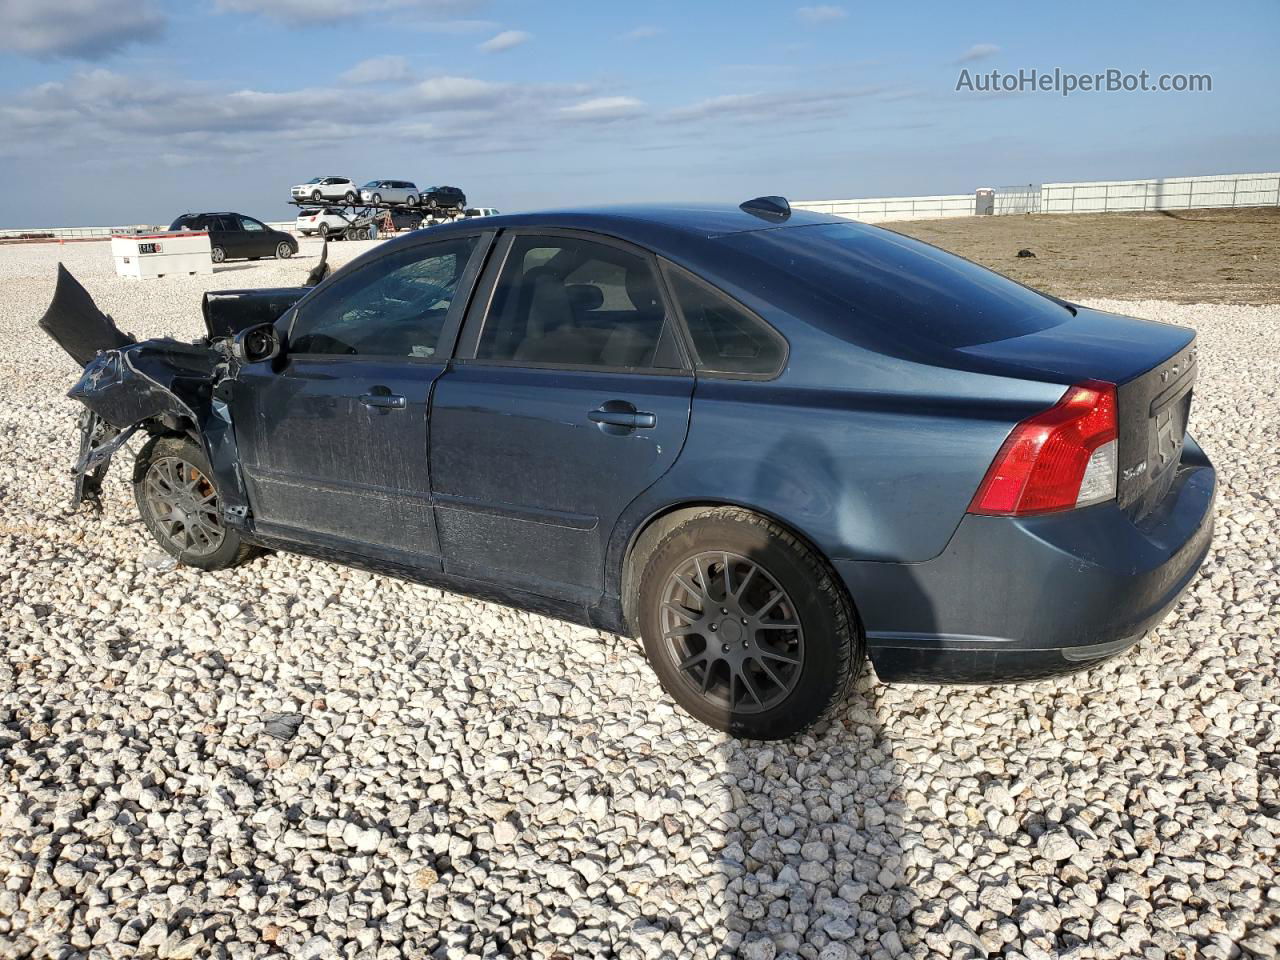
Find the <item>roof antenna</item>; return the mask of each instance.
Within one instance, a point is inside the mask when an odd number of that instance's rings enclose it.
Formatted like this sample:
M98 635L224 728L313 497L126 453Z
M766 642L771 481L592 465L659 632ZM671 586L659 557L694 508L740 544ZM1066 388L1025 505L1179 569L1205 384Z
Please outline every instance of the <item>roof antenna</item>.
M740 204L740 209L752 215L771 222L782 222L788 219L792 213L789 203L785 197L777 196L762 196L747 201Z

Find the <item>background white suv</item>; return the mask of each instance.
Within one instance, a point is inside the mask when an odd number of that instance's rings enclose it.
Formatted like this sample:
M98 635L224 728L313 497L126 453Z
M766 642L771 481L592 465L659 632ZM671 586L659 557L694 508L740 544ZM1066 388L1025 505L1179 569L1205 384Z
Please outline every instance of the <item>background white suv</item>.
M352 180L344 177L329 176L315 178L303 184L291 187L291 196L296 199L307 200L344 200L354 203L359 197L359 190Z
M331 207L322 208L303 208L298 214L295 225L297 232L308 236L313 234L341 236L350 224L348 220L341 211Z
M401 204L412 207L418 204L418 189L412 182L397 180L375 180L364 185L361 189L361 198L364 202L378 204L378 203Z

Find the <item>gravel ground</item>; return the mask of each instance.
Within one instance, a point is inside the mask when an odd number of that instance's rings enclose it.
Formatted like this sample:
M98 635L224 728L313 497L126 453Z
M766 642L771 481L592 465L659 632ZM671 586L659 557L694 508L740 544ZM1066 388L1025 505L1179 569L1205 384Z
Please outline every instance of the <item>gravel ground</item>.
M210 277L132 283L112 277L105 244L0 249L0 622L0 956L323 957L808 957L1200 957L1275 956L1279 952L1280 690L1276 663L1280 522L1280 307L1103 302L1099 305L1198 328L1203 362L1191 427L1221 470L1217 542L1203 572L1173 614L1133 652L1079 677L994 689L885 686L866 675L835 723L790 744L731 742L674 711L632 641L309 559L271 554L217 575L172 568L144 535L120 463L107 483L104 518L66 510L76 405L62 397L75 378L71 362L35 329L60 255L123 326L141 336L199 333L198 293L207 287L296 283L312 261L229 267ZM360 246L335 245L335 261Z

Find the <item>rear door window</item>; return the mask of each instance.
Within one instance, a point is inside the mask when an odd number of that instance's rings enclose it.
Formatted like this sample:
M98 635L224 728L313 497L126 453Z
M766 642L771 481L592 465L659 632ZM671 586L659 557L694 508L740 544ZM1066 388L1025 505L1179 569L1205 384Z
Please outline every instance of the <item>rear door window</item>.
M654 269L646 257L615 246L577 238L520 235L514 238L503 267L478 344L476 359L574 367L637 368L679 368L681 362Z
M720 291L676 267L667 264L664 268L673 295L678 305L694 347L698 369L705 372L754 376L776 375L783 367L787 353L787 343L771 326Z

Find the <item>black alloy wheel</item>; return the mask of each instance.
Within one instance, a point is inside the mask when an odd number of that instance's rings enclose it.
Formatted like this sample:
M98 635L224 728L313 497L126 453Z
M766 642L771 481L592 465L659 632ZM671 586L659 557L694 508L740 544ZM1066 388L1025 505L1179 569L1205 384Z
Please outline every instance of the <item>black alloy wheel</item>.
M791 737L839 709L864 659L864 636L851 600L829 564L794 533L765 517L737 507L716 507L682 512L654 523L639 539L628 561L626 607L641 635L647 656L665 690L695 719L736 736L760 739Z
M205 454L192 440L181 437L156 437L144 446L136 460L133 481L135 501L145 525L161 548L184 564L208 570L220 569L236 565L252 554L252 547L243 543L237 531L225 525L222 517L218 492Z

